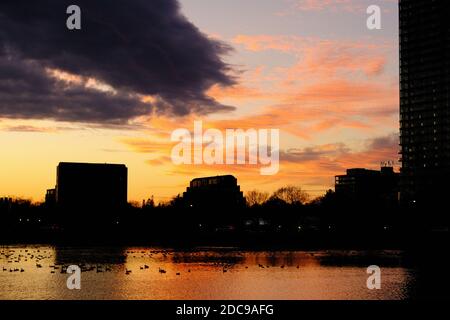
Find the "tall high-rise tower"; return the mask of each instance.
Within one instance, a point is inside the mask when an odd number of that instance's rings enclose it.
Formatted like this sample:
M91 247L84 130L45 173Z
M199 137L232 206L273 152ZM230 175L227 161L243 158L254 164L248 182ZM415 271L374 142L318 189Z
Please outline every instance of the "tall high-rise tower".
M450 126L450 0L399 0L400 21L400 124L402 164L402 195L403 203L412 206L417 206L421 208L430 208L439 203L450 203L448 196L450 193Z

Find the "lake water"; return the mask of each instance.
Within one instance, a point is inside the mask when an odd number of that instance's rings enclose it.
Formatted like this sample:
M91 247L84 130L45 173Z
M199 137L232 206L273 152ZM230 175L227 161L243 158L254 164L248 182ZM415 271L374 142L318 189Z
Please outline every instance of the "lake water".
M302 299L409 299L415 282L415 271L402 263L402 251L243 251L233 248L198 248L192 251L181 251L151 247L99 248L81 248L42 246L0 246L0 299L256 299L277 299L295 300ZM71 264L79 265L82 269L81 278L81 290L69 290L65 284L69 276L64 269ZM366 271L369 265L378 265L382 272L381 280L382 286L381 290L369 290L366 285L368 275Z

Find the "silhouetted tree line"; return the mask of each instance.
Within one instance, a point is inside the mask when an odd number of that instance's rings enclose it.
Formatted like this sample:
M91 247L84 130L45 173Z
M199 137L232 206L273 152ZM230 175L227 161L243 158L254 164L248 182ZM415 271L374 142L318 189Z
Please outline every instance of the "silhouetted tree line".
M223 209L220 203L206 210L189 207L180 194L168 201L156 203L153 197L140 203L134 202L130 203L124 208L102 212L97 208L93 209L87 208L75 211L64 210L53 204L37 203L21 199L1 199L0 204L0 237L13 237L17 234L24 233L32 235L36 233L48 235L52 237L67 234L82 236L95 235L102 238L131 239L135 238L155 240L166 239L194 239L202 234L219 238L227 234L242 235L255 237L270 234L285 237L306 237L319 234L328 237L334 234L360 234L366 236L372 233L387 235L394 233L406 225L404 216L396 203L388 206L383 202L365 204L330 190L320 197L314 199L300 187L290 185L280 188L271 194L256 190L245 193L246 205L241 207Z

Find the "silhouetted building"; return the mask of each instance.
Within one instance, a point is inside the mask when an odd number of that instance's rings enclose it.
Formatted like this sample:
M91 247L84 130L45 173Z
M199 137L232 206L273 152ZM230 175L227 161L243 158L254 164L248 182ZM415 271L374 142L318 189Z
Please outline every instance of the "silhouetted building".
M13 201L12 198L8 197L1 197L0 200L0 213L6 214L10 213Z
M240 208L245 205L245 200L235 177L231 175L227 175L223 176L219 176L202 178L198 178L191 181L189 186L183 195L183 199L186 205L195 209L221 209Z
M400 0L400 119L402 166L401 194L402 202L409 205L417 205L428 208L437 202L448 203L447 197L447 187L450 177L450 0Z
M399 189L399 174L394 172L393 167L382 167L380 171L358 168L352 169L348 169L346 175L335 176L335 190L336 194L351 202L349 204L356 204L369 205L371 204L387 206L391 207L396 205L398 201Z
M48 207L52 207L56 205L56 189L47 189L45 197L45 205Z
M124 208L127 203L127 167L122 164L101 164L79 163L65 163L63 162L58 165L57 170L56 201L58 207L69 210L80 209L86 210L94 208L114 210Z

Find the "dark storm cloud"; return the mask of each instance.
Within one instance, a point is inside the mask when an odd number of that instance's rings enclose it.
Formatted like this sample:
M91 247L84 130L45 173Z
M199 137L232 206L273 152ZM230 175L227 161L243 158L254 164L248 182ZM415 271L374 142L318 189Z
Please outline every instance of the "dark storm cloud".
M179 6L177 0L134 0L130 1L110 0L81 1L51 0L30 1L16 0L1 0L0 8L0 117L49 118L78 121L111 122L124 122L134 117L147 114L153 110L162 113L182 115L194 112L201 114L232 109L206 96L205 91L215 84L226 86L235 83L229 75L230 68L220 58L230 50L227 45L207 38L179 12ZM94 78L110 85L117 91L115 95L79 86L69 86L52 78L45 72L45 68L58 69L88 78ZM70 31L66 28L66 8L72 4L80 5L82 13L82 30ZM159 97L152 106L141 103L136 95L151 95Z
M57 120L114 123L120 124L131 118L151 112L151 106L143 103L136 97L127 93L118 93L114 94L87 88L82 85L69 85L48 76L44 69L34 62L26 62L12 58L8 59L0 57L0 115L9 118L49 118Z

